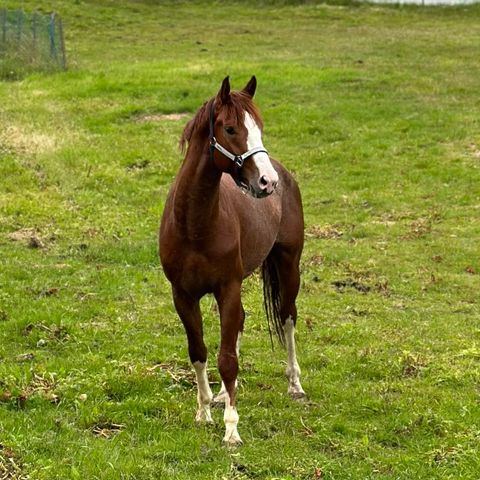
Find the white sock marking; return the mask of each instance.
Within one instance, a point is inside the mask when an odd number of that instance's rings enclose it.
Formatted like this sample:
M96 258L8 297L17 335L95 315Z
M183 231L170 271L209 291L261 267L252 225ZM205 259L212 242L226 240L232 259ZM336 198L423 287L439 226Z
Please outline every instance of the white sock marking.
M198 392L197 395L198 408L196 416L196 422L213 422L210 410L210 406L213 396L209 385L207 373L207 363L197 361L193 363L196 374Z
M294 340L295 332L295 328L292 317L288 317L285 323L284 328L288 358L287 363L286 374L289 382L288 393L294 397L302 397L306 395L300 383L300 377L301 371L297 361L296 355L295 338Z
M238 445L242 443L241 439L238 432L237 427L239 420L239 416L235 407L231 406L230 401L229 395L226 395L225 404L224 418L225 428L225 435L223 441L225 444L233 446Z

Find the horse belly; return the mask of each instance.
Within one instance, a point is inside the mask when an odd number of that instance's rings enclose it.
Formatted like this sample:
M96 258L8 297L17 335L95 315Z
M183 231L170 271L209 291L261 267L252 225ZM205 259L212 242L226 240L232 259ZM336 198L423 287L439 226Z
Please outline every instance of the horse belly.
M244 278L252 274L263 262L273 247L274 241L273 241L268 244L264 244L262 248L258 248L254 250L245 251L244 253L242 250L242 255L244 274Z

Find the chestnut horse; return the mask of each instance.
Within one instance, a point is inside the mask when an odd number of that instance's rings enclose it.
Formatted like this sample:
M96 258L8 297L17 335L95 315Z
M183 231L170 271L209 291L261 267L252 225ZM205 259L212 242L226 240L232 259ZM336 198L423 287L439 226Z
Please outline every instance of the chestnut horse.
M230 91L229 77L225 77L218 95L207 101L185 127L180 143L183 149L188 144L185 158L168 195L160 227L160 256L164 271L172 286L174 304L186 331L190 359L195 369L198 389L196 421L211 422L210 404L213 398L207 375L207 350L203 340L202 321L199 301L206 293L213 293L219 308L221 328L221 340L218 357L218 366L222 381L221 391L214 401L224 402L225 443L232 446L241 443L237 428L239 418L235 404L239 346L245 315L241 300L241 281L262 265L265 305L269 322L274 328L282 344L286 344L288 356L286 372L289 384L288 391L294 399L306 396L300 383L300 370L296 357L294 336L297 314L295 302L299 288L299 262L303 246L304 226L300 192L294 179L278 162L270 158L262 142L262 120L252 100L256 89L256 80L253 76L242 91Z

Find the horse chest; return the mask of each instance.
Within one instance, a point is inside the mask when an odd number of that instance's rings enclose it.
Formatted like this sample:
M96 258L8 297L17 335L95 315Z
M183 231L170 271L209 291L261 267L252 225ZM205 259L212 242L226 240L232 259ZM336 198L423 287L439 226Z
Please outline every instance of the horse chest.
M240 249L235 245L226 245L213 235L197 241L184 239L173 242L175 246L169 250L168 254L164 255L162 259L163 268L168 278L175 286L196 295L201 295L213 291L215 285L223 282L225 278L229 278L236 270L241 277L241 270Z

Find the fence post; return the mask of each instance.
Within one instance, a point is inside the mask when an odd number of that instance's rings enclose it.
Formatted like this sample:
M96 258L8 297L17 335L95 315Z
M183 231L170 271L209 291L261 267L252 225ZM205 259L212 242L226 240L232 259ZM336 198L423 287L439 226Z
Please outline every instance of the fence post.
M21 40L23 25L23 10L18 10L17 13L17 41L19 48L21 44Z
M11 10L1 7L0 12L0 55L10 54L27 68L46 66L50 70L54 67L66 70L67 63L63 25L60 17L53 13L46 15L36 12L26 14L22 9Z
M2 42L5 46L6 43L7 23L7 11L6 9L2 9L0 12L1 12L0 19L1 17L2 29Z
M62 17L58 17L57 24L58 24L58 28L60 45L62 56L62 66L65 71L67 67L66 64L66 55L64 38L63 25L61 18Z
M56 60L57 60L57 54L55 40L55 13L52 13L50 17L50 21L48 27L50 39L50 49L52 57Z
M35 56L37 49L37 12L34 12L32 16L32 40L33 52Z

